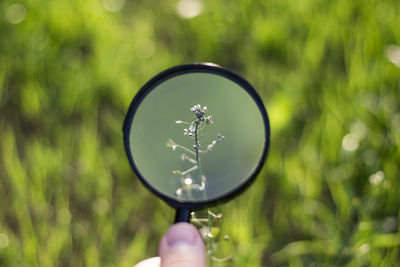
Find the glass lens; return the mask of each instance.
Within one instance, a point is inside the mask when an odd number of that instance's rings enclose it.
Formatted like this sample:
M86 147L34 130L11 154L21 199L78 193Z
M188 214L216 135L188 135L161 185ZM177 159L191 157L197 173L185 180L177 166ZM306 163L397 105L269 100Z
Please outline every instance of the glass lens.
M252 176L259 164L266 144L266 126L259 108L252 96L237 83L221 75L204 72L193 72L178 75L165 79L148 90L136 107L129 131L129 145L136 170L141 178L156 191L162 195L180 202L209 202L225 197L239 188Z

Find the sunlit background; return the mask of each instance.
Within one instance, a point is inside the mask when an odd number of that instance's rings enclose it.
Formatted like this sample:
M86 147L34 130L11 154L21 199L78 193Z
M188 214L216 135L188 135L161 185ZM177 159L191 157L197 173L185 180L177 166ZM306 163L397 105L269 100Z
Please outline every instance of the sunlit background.
M179 64L195 62L215 62L244 76L257 90L264 102L271 119L272 139L267 163L253 186L237 199L211 210L224 214L214 255L221 258L233 255L233 261L216 266L379 266L393 266L400 261L399 203L400 199L400 7L398 0L277 1L149 0L138 1L118 0L41 0L19 1L2 0L0 7L0 266L131 266L143 258L156 255L159 240L173 220L174 211L143 187L133 174L123 148L122 123L130 101L145 82L164 69Z

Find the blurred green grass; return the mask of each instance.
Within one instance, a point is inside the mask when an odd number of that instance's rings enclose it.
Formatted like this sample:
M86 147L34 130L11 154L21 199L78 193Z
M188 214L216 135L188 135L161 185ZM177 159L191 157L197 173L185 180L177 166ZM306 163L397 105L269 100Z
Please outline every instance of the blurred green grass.
M234 255L233 266L393 266L399 262L400 144L400 16L400 5L397 0L347 1L308 0L304 1L196 1L201 4L197 17L187 18L190 14L177 8L183 1L66 0L44 1L5 1L0 4L0 266L131 266L139 260L156 254L158 241L173 219L173 211L150 194L135 178L124 153L121 126L128 106L138 89L155 74L176 64L211 61L238 72L251 82L263 99L271 119L272 135L270 152L266 165L253 186L239 198L217 208L224 216L221 234L229 235L230 241L221 241L216 253L221 256Z

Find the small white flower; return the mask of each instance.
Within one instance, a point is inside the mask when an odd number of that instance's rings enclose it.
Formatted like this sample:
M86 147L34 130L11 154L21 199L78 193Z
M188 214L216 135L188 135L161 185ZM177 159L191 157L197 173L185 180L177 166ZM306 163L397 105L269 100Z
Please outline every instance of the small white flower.
M190 185L194 182L193 181L190 177L186 177L184 180L185 185Z
M180 188L176 190L176 194L178 197L182 195L182 188Z
M198 110L201 109L201 105L199 104L195 105L190 109L193 113L194 112Z
M166 146L169 147L170 147L175 151L177 147L177 145L172 139L168 139Z
M183 122L184 121L178 120L174 123L178 124L182 124Z
M205 118L205 120L206 124L210 124L213 123L212 118L212 116L209 116Z

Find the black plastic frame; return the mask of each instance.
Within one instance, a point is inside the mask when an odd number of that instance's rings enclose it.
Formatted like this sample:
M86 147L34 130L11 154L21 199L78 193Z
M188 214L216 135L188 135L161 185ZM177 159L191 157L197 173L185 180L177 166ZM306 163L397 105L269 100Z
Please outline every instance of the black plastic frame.
M267 113L261 99L253 87L244 78L233 72L212 63L197 63L193 64L179 65L168 69L155 76L142 87L136 95L131 103L124 121L123 127L124 143L126 152L130 163L137 176L144 185L157 196L163 199L166 203L175 208L190 210L195 210L225 202L243 192L255 179L262 168L267 156L270 140L270 126ZM142 175L136 166L133 155L130 150L130 128L138 106L150 91L157 87L161 83L169 79L187 73L210 73L222 76L234 82L246 91L253 99L257 105L261 113L264 122L265 132L265 142L261 158L256 169L243 184L218 198L208 200L201 202L180 202L161 193L151 186Z

